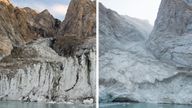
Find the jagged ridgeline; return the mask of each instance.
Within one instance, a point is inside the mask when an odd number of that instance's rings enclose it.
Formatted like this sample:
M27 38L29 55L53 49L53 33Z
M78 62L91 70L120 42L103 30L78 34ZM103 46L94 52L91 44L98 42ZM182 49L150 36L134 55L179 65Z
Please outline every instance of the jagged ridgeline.
M96 5L95 1L87 0L71 0L67 13L63 22L55 18L46 10L39 13L27 7L23 8L16 7L8 0L0 0L0 71L0 100L11 100L34 101L52 101L63 102L67 101L85 103L91 103L95 102L95 96L96 84L95 80L96 64L96 50L95 46L96 40Z

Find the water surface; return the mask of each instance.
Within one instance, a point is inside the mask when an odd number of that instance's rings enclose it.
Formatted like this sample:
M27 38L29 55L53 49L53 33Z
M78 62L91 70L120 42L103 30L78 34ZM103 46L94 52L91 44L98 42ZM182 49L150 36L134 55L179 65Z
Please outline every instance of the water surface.
M192 105L183 105L169 104L153 104L139 103L129 103L131 104L126 103L128 104L124 103L125 104L119 103L113 103L109 104L100 104L100 108L192 108Z
M58 104L42 103L33 103L35 102L28 103L20 102L10 101L8 102L0 102L0 108L95 108L95 105L85 105L69 104Z

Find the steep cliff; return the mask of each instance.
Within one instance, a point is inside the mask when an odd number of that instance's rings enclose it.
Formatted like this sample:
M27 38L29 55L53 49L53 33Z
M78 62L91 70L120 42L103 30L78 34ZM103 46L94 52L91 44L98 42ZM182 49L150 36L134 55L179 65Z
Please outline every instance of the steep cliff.
M79 38L77 34L71 33L75 39L77 38L82 41L81 44L71 43L71 37L63 35L59 37L60 32L66 32L60 28L62 28L65 25L57 19L56 19L46 10L40 13L38 13L33 10L29 8L21 8L15 7L8 2L5 2L4 0L0 2L0 15L0 22L2 26L0 28L0 46L1 44L0 53L0 100L10 100L33 101L37 101L50 102L48 101L65 102L90 103L95 102L96 84L95 79L96 65L96 61L95 34L89 38ZM85 3L77 2L77 0L71 0L70 9L75 8L74 13L80 9L74 7L78 5L82 6L86 5L88 9L93 6L95 7L95 5L86 3L93 3L89 0ZM68 21L72 25L68 25L68 27L76 25L77 22L73 22L74 17L78 18L75 16L71 16L72 19L64 19ZM69 53L73 47L74 46L78 47L72 52L74 53ZM82 12L86 18L89 18L89 14ZM76 33L79 33L79 30L85 28L76 29ZM57 40L62 39L61 38L65 40L61 40L57 44ZM72 13L69 9L67 13ZM65 17L70 17L70 14ZM79 23L84 21L83 19ZM95 20L93 20L93 21L95 25ZM85 24L84 24L86 26L90 26Z
M64 22L62 22L60 31L59 35L66 36L72 36L76 35L82 38L82 37L86 37L95 36L96 34L96 3L95 1L87 0L72 0L70 3Z
M47 11L46 14L43 10L43 12L38 14L38 13L33 10L29 8L21 8L15 7L8 1L10 0L1 0L0 3L0 26L1 24L0 31L1 31L0 34L1 38L8 40L6 41L1 41L2 44L6 44L7 45L6 50L10 52L14 46L20 46L25 45L25 44L37 39L40 37L48 37L52 36L56 33L55 28L57 28L55 22L56 24L57 20L51 16ZM4 55L3 51L0 55ZM9 55L11 53L5 53ZM6 42L9 41L11 42Z
M189 68L191 68L192 64L191 53L192 46L191 48L192 41L191 33L192 29L192 25L191 27L192 22L191 17L192 19L192 7L191 5L192 1L190 0L162 0L160 8L158 14L155 24L154 28L151 34L147 44L152 53L159 59L167 63L174 65L178 67Z
M135 42L146 40L146 39L149 34L149 30L150 32L152 28L147 22L137 19L126 16L122 16L117 13L116 12L109 9L107 9L100 3L99 15L99 19L100 25L99 23L99 27L100 51L100 55L104 54L103 53L108 51L108 50L117 48L120 49L125 49L126 45L124 44L128 44L134 41ZM137 23L140 22L142 23Z
M123 22L125 20L119 19L120 15L101 6L100 7L100 13L111 11L104 14L100 14L100 26L105 26L100 31L101 36L106 36L101 38L100 37L100 42L107 42L99 46L103 51L99 58L100 64L100 77L99 81L100 85L100 102L138 102L161 103L172 103L187 104L191 104L192 96L189 92L192 92L191 79L191 69L189 68L177 67L171 63L165 62L162 60L157 58L153 53L159 52L159 47L163 47L171 40L166 39L167 35L160 35L156 36L152 34L154 34L156 29L160 30L161 34L171 33L171 31L167 32L164 32L157 28L165 27L169 27L169 26L165 24L174 24L171 22L168 23L164 22L158 22L160 18L161 21L168 20L163 17L169 17L169 15L177 15L181 17L184 13L176 14L174 13L170 14L171 10L178 9L174 12L178 12L187 5L183 6L177 5L185 2L181 0L162 0L160 11L158 15L156 23L152 33L150 37L149 37L141 33L144 31L148 34L150 34L150 29L146 30L146 28L150 27L145 25L145 29L142 26L137 26L138 24L132 22L139 22L136 20L127 20L126 19L127 23ZM179 51L186 50L181 46L185 44L189 46L191 45L186 43L181 39L187 40L187 38L180 36L178 40L178 38L173 42L181 44ZM126 41L119 41L120 39L114 37L114 35L109 33L121 34L121 39ZM178 21L178 23L184 23L180 20L172 20L178 17L173 16L175 17L171 17L169 21ZM156 45L155 43L160 37L165 40L161 40L161 45ZM179 24L178 25L172 25L172 27L179 28L183 25ZM111 14L118 16L119 17L111 17ZM123 24L131 25L133 26L122 26ZM187 57L184 52L182 57ZM135 40L135 36L139 38L138 40ZM111 28L114 28L117 27L119 28L111 30ZM139 25L144 25L141 21ZM174 30L174 32L179 32L179 30ZM108 50L103 50L107 46ZM113 39L112 43L109 39ZM189 55L186 59L190 59ZM170 61L170 58L165 60ZM165 6L169 7L167 10ZM163 29L167 31L168 28ZM174 34L173 37L177 37ZM190 40L188 37L188 43ZM174 29L170 27L169 30L170 29ZM113 47L118 45L118 47ZM150 46L150 50L148 50ZM126 32L131 31L133 32ZM118 24L115 23L118 22Z

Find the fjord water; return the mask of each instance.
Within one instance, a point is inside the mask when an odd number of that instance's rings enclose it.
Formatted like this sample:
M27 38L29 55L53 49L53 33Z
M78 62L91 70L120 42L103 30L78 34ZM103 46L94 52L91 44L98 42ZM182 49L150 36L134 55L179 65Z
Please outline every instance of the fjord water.
M170 104L153 104L139 103L129 103L131 104L127 103L112 103L110 104L100 104L100 107L98 108L192 108L192 105L184 105Z
M0 108L95 108L95 105L86 105L70 104L55 104L45 103L41 103L29 102L31 103L21 102L9 101L7 102L0 102Z

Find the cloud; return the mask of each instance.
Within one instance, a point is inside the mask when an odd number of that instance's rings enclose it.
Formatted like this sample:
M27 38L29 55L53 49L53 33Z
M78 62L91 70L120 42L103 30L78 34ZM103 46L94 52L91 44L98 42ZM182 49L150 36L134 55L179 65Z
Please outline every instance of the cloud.
M52 3L44 1L37 1L35 2L31 1L27 1L13 0L14 5L21 7L30 7L38 12L40 12L44 10L44 9L48 9L48 10L54 17L59 19L62 20L63 20L67 11L68 7L68 5L67 5L62 2L59 3L59 2Z
M41 4L39 4L33 7L36 7L36 10L40 12L44 10L44 9L48 9L48 10L54 17L59 19L62 20L63 20L67 12L68 6L69 5L59 4L47 5Z
M55 4L51 7L50 11L51 9L51 12L57 15L63 15L64 16L67 12L68 6L66 5L59 4Z
M150 21L150 25L151 24L153 25L157 15L158 10L161 0L110 0L110 3L109 0L100 0L100 2L102 2L106 7L116 11L120 14L122 15L126 15L137 18L142 19L146 19Z

